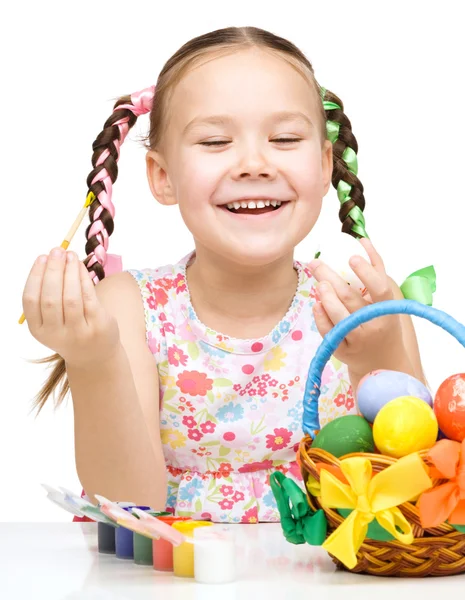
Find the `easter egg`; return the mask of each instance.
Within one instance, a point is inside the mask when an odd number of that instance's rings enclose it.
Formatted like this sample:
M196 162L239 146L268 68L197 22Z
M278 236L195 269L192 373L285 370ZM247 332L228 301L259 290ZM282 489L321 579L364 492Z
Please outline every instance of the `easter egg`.
M337 236L327 239L318 246L318 251L315 256L324 262L345 281L363 294L366 290L364 285L351 268L349 264L349 260L352 256L357 255L362 256L371 264L370 259L366 251L360 242L352 236L341 231Z
M316 436L312 444L312 448L319 448L327 451L336 457L340 457L347 454L358 452L374 452L373 432L369 424L363 417L356 415L346 415L337 418L326 424Z
M373 435L376 446L382 454L388 455L397 458L432 447L436 441L438 433L438 423L433 410L424 400L410 396L403 396L390 401L381 408L374 421L373 428Z
M439 387L434 400L434 410L441 430L445 435L449 439L461 442L465 439L465 373L449 376Z
M373 423L380 409L388 402L396 398L403 396L412 396L421 399L426 402L429 406L433 407L433 400L429 391L423 383L410 375L402 372L387 370L377 370L370 373L360 380L357 389L357 402L358 408L361 413L369 422Z

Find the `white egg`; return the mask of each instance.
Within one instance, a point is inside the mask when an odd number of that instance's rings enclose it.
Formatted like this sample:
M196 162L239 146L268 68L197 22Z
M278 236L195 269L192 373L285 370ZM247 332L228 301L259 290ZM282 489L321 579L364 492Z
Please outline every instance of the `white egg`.
M317 252L319 252L318 258L330 267L334 271L345 281L361 293L365 293L366 289L364 285L351 268L349 264L350 258L355 255L361 256L371 263L370 259L366 251L360 242L350 235L341 231L337 236L327 239L318 246Z

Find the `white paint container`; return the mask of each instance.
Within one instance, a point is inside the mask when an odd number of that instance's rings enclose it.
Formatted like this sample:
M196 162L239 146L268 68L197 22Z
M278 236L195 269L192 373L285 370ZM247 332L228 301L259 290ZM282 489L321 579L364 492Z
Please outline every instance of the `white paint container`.
M229 528L218 525L206 528L199 528L194 530L194 576L197 583L217 584L233 582L236 578L236 549L234 532Z

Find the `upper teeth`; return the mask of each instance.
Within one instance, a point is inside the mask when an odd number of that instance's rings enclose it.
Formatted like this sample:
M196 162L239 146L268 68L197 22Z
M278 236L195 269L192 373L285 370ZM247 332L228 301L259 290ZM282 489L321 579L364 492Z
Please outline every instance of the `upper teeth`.
M277 207L281 206L281 201L271 200L259 200L255 201L251 200L252 201L244 201L229 203L226 206L230 209L249 208L247 209L263 208L266 206L270 206Z

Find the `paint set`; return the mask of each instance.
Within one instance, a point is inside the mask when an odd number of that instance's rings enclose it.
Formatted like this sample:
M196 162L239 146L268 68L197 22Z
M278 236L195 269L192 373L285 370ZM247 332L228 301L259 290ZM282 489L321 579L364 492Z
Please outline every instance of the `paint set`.
M214 524L208 521L175 516L166 512L157 512L146 506L138 506L129 502L113 502L102 496L95 495L98 506L62 487L55 488L44 484L48 499L68 512L78 517L87 517L97 523L98 549L100 554L114 555L118 559L133 560L136 565L150 566L157 572L172 573L175 577L193 578L200 583L227 583L236 580L236 546L234 532L231 527Z

